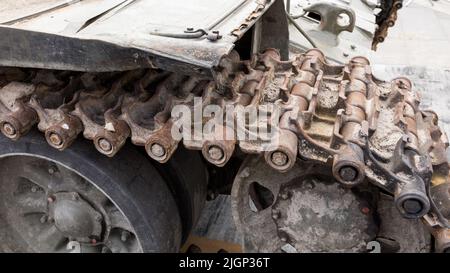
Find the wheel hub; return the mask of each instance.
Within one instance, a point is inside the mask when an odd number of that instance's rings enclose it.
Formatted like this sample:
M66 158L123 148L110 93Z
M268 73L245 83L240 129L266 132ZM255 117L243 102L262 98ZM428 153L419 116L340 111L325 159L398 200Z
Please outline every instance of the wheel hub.
M94 208L75 192L65 192L61 193L53 194L49 200L54 200L49 203L49 213L50 219L53 219L56 227L66 237L82 242L90 242L92 239L101 237L102 229L102 217L101 213L97 212Z
M283 174L265 167L265 163L255 156L246 158L234 182L232 192L232 201L233 215L238 229L243 237L243 247L245 252L286 252L290 253L299 252L364 252L368 242L375 239L377 231L374 215L374 204L368 202L371 198L372 192L361 186L356 190L351 190L344 187L336 181L330 172L318 165L303 163L302 167L297 163L293 168ZM371 197L363 198L366 194Z
M367 242L376 237L376 231L372 215L372 209L369 204L360 199L353 193L332 180L325 180L309 176L294 181L290 185L282 186L277 200L272 207L272 213L278 213L275 220L278 235L284 243L282 250L286 250L286 244L295 252L362 252L366 250Z
M58 164L42 159L30 157L12 157L1 160L4 166L9 166L0 173L0 181L9 181L5 183L0 183L0 216L4 217L7 233L11 235L10 245L18 246L16 252L141 252L134 230L127 220L111 200L89 182L74 172Z

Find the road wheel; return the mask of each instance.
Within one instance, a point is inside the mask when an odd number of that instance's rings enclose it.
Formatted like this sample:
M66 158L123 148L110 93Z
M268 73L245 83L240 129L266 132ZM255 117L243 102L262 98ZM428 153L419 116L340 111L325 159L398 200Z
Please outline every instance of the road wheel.
M175 252L179 249L182 235L180 218L176 203L165 182L147 158L130 147L125 147L112 159L99 155L88 141L80 140L63 152L50 148L38 133L32 132L17 142L13 142L5 138L0 137L0 242L0 250L10 252Z

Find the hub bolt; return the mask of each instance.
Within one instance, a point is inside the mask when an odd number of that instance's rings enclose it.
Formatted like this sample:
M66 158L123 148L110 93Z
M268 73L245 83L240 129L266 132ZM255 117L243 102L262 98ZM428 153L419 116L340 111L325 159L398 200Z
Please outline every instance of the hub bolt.
M51 166L51 168L50 166L48 170L49 174L53 174L57 171L56 168L57 167Z
M279 219L280 217L280 212L277 210L273 210L272 214L272 218L275 220Z
M74 201L78 201L79 200L79 196L78 193L73 193L72 196L72 200Z
M100 222L101 220L102 222L102 216L101 215L97 215L95 219Z
M47 223L48 217L47 215L43 215L40 219L40 221L43 225L46 221Z
M291 194L289 193L291 192L282 192L280 196L283 200L285 200L289 199Z

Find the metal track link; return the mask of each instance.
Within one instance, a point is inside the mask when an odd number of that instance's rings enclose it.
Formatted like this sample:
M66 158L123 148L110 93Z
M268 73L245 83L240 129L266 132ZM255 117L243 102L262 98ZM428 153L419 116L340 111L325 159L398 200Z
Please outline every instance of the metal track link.
M232 156L237 146L245 153L261 154L270 167L285 173L300 159L329 166L336 180L346 187L352 187L361 183L366 179L394 195L397 207L404 217L413 218L428 216L428 222L437 221L440 228L449 228L446 220L450 215L442 215L441 210L449 212L449 192L443 195L444 185L449 185L447 160L444 153L449 144L446 135L438 127L436 113L419 110L420 99L407 78L398 78L389 83L378 80L372 75L369 61L363 57L355 57L346 66L329 65L321 51L314 49L286 61L281 61L277 50L269 49L246 60L241 60L236 51L223 59L217 68L215 80L157 70L137 70L120 73L86 73L9 68L0 68L0 128L5 136L16 140L37 123L50 145L60 150L67 148L82 131L85 138L93 141L97 150L107 156L115 156L129 136L135 145L144 146L149 156L159 162L167 162L181 141L188 149L201 150L206 160L218 166L224 166ZM257 135L253 139L248 137L262 129L276 132L269 141ZM246 116L251 108L258 108L258 113L265 112L264 118L252 120ZM440 196L439 202L433 202L431 195ZM204 112L198 118L197 108ZM184 123L185 127L176 126Z

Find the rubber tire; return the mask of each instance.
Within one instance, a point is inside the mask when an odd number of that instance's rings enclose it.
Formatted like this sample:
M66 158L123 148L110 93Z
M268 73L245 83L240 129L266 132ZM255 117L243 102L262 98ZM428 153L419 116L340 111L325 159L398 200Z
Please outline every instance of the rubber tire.
M155 163L155 167L159 170L160 174L169 185L177 203L181 218L183 228L182 244L186 241L190 233L194 228L200 216L206 202L207 190L209 176L205 165L202 160L200 152L186 149L180 145L172 157L168 162L163 164Z
M180 218L176 203L168 187L156 169L145 156L136 151L136 147L126 144L114 158L109 158L98 153L91 142L80 138L69 148L62 152L52 148L48 145L41 133L33 130L16 142L0 135L0 158L16 155L27 155L41 157L57 163L76 172L87 180L92 182L109 197L112 202L121 210L132 226L141 245L143 252L178 252L180 248L182 231Z

